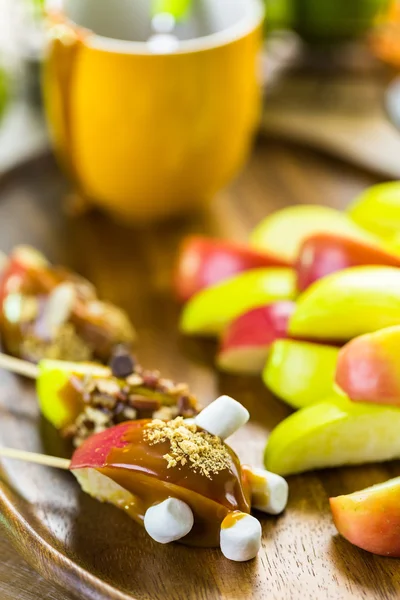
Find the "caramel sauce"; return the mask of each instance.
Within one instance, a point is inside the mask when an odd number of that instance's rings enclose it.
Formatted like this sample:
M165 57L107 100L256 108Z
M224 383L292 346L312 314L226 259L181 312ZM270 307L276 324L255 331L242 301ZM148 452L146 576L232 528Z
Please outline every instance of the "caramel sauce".
M224 529L228 529L234 526L235 524L246 516L245 513L239 511L235 511L233 512L228 514L227 516L222 523L221 528Z
M200 546L218 546L221 523L231 511L250 512L249 488L246 479L242 477L241 465L235 453L227 446L231 460L228 468L213 475L211 479L194 471L189 464L167 469L167 461L162 457L170 451L169 440L152 446L143 439L143 428L150 420L144 420L122 424L122 437L115 436L117 428L114 428L111 449L104 456L104 448L94 446L96 436L88 440L84 453L80 457L78 449L77 459L82 459L82 464L77 465L75 459L72 468L92 466L84 462L85 457L89 460L95 452L103 462L102 467L96 467L98 471L113 480L133 495L134 501L123 509L137 522L142 523L146 511L149 507L170 497L181 499L191 507L195 518L194 528L182 541L186 544Z
M267 504L269 500L269 495L267 491L256 491L259 489L264 489L264 478L260 476L256 473L252 471L251 467L247 465L243 465L242 470L251 487L252 491L252 504L261 506Z
M69 379L66 384L60 388L58 394L64 406L67 407L68 414L70 415L70 422L72 423L78 416L82 411L84 404L84 400L83 395ZM79 378L78 374L73 376Z

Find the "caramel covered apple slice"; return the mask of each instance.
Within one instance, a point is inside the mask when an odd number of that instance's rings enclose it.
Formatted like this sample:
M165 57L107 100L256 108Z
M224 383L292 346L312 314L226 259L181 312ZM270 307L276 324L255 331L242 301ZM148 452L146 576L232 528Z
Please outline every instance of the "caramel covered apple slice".
M135 338L135 331L126 313L112 304L99 300L95 289L87 280L64 268L50 265L44 257L32 247L20 246L12 252L0 278L0 332L2 344L6 351L15 356L34 362L44 358L80 361L95 359L107 361L116 345L121 344L131 346Z
M142 525L153 540L162 544L178 541L188 545L208 547L219 546L224 556L233 561L246 561L255 557L261 546L261 525L250 513L251 504L259 510L276 514L285 508L287 497L287 485L282 478L266 471L242 465L238 457L222 438L199 426L196 419L177 418L167 421L157 419L126 422L91 436L76 450L70 463L64 459L0 448L0 455L59 468L70 468L84 491L100 501L112 503ZM220 430L223 437L228 437L243 425L248 417L247 411L233 399L225 396L218 399L204 410L203 424L214 431Z

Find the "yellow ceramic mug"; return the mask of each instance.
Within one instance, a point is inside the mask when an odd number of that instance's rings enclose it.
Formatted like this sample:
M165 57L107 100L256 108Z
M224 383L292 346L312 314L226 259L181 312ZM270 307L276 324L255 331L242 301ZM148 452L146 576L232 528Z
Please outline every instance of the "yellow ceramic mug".
M168 54L153 54L147 43L151 20L149 0L64 0L62 12L50 15L50 41L44 76L45 96L47 111L56 150L79 191L84 197L119 218L132 221L165 216L206 202L234 176L245 160L259 116L260 100L256 60L262 37L263 3L259 0L195 0L191 17L180 27L179 36L183 40L178 50Z

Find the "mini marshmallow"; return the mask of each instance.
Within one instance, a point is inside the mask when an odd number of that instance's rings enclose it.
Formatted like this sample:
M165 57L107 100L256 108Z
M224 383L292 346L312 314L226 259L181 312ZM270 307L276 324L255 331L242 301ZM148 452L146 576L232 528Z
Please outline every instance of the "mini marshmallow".
M278 475L263 469L253 468L252 466L248 471L252 497L252 507L263 512L274 515L280 514L286 507L288 499L288 494L289 490L288 485L285 479Z
M229 437L244 425L248 421L250 416L248 411L238 402L228 396L224 395L217 399L204 409L196 416L195 421L196 425L214 435L218 436L223 440Z
M192 511L188 505L179 499L173 498L168 498L162 502L149 508L146 512L144 518L144 527L151 538L162 544L166 544L180 539L187 535L191 530L194 523L194 519Z
M259 521L252 516L245 513L234 512L228 515L222 523L220 534L220 544L221 550L225 557L232 561L241 562L247 561L255 558L261 547L262 530Z

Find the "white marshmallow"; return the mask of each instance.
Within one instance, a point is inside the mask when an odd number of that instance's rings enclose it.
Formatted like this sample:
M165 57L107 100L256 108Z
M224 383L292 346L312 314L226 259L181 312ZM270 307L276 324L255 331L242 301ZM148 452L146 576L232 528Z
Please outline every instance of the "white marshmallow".
M196 425L214 435L218 436L224 440L241 428L249 420L250 414L241 404L230 397L225 395L220 397L213 402L199 413L195 419Z
M162 544L166 544L180 539L187 535L191 530L194 523L194 519L192 511L188 505L182 501L175 498L168 498L162 502L149 508L146 512L144 518L144 526L148 534L156 541Z
M233 561L241 562L250 560L256 557L261 546L262 529L259 521L252 516L245 513L240 513L237 518L230 513L222 522L220 534L220 544L221 550L225 557Z
M263 512L274 515L280 514L286 507L288 499L289 488L285 479L278 475L263 469L253 468L248 469L252 498L252 507Z

